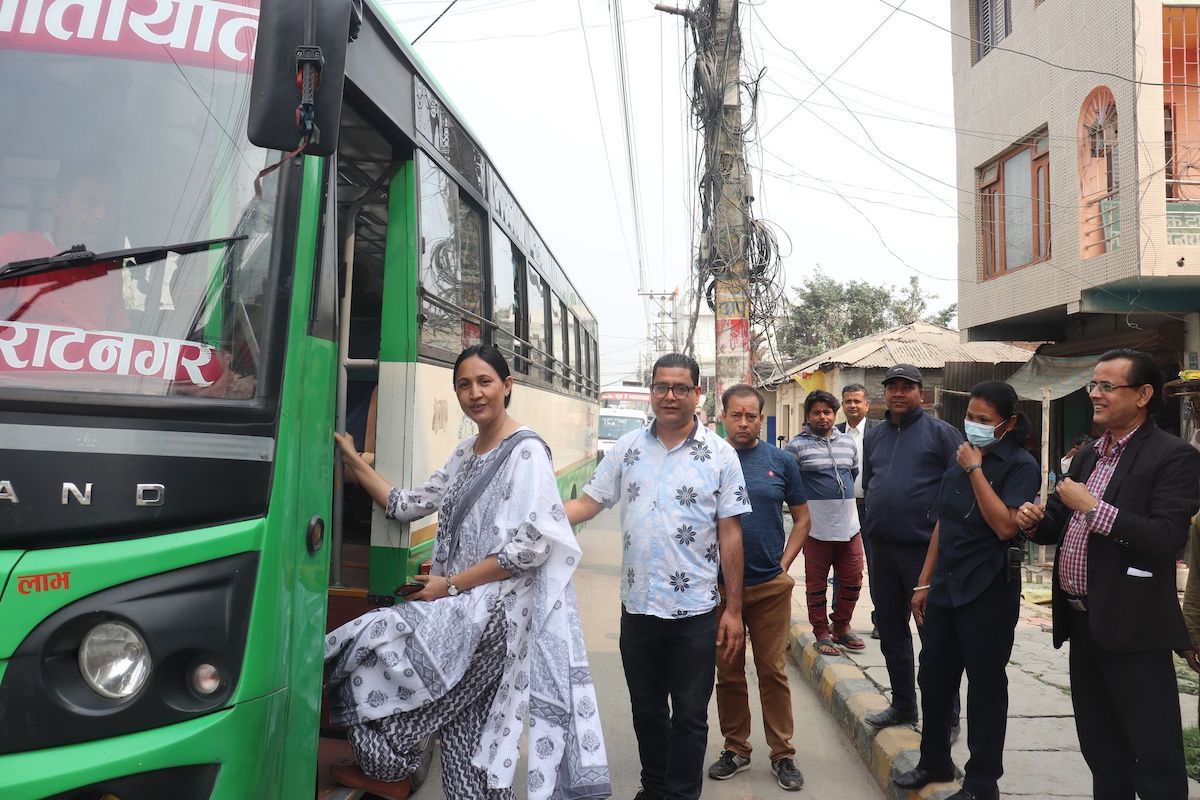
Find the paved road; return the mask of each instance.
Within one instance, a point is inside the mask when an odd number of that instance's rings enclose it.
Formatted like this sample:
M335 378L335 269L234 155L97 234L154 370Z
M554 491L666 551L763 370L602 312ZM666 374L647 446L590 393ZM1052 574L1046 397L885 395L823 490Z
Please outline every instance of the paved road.
M620 541L616 512L605 511L579 535L585 556L575 578L592 668L597 685L616 800L632 800L639 787L639 762L618 646ZM794 795L779 789L770 770L756 701L751 703L754 716L752 742L756 755L751 769L723 782L707 780L702 795L705 800L754 800L792 796L803 798L838 798L842 800L879 800L884 797L845 736L789 661L799 766L806 778L805 790ZM719 755L722 745L714 700L710 706L709 763ZM420 791L418 798L437 798L442 796L436 763L429 783ZM752 698L757 692L754 675L750 676ZM522 786L518 796L526 796Z
M1023 603L1015 634L1015 643L1007 670L1010 698L1004 761L1005 772L999 783L1002 797L1065 800L1090 800L1093 780L1079 749L1069 688L1068 664L1069 644L1058 650L1052 646L1049 609ZM878 641L869 639L871 602L865 591L854 612L853 629L865 637L868 646L865 651L846 655L890 698L890 683ZM962 690L963 720L962 736L952 750L955 763L961 768L969 758L967 743L969 727L966 720L967 684L964 676ZM1195 695L1179 695L1184 725L1196 725L1197 704ZM799 602L793 605L793 619L807 625L806 609ZM1187 800L1200 800L1200 784L1190 779ZM791 571L794 576L802 575L803 557L799 558ZM920 643L914 628L914 642L918 654Z

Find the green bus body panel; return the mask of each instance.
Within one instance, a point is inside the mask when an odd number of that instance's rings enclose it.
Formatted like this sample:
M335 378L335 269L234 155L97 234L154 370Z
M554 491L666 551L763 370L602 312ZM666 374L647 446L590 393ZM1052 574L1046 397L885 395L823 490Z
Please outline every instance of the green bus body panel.
M380 546L371 546L369 552L369 593L373 595L390 595L398 585L409 581L412 576L418 574L420 563L432 559L434 540L430 539L414 546L399 548Z
M186 722L114 738L0 757L0 798L40 797L103 779L171 766L204 763L222 764L214 798L312 798L318 740L329 559L329 536L315 555L307 551L307 530L314 517L330 525L336 344L307 335L323 182L323 161L306 157L299 219L271 501L266 518L140 539L16 554L14 574L71 571L69 590L20 595L11 579L0 597L0 657L9 657L29 632L51 613L88 594L140 578L238 553L259 550L260 558L241 677L226 709ZM0 554L0 570L12 569L14 553Z
M12 575L16 565L22 556L24 551L0 551L0 596L2 596L8 580Z
M418 355L419 330L418 325L419 298L418 293L418 245L415 170L415 163L410 161L403 164L389 184L388 218L384 268L384 285L379 353L380 362L416 362ZM432 546L424 543L413 548L371 545L368 555L368 592L373 595L386 596L415 573L418 564L430 556Z
M380 361L413 362L417 360L419 335L418 328L419 299L418 294L418 246L415 162L406 162L393 178L389 187L388 221L384 275L383 314L380 347Z
M47 617L65 606L95 592L152 575L240 553L258 550L262 543L262 520L254 520L204 529L100 544L25 552L12 576L66 571L70 572L68 589L23 594L18 593L16 579L10 579L0 600L0 658L9 658L30 632Z
M578 497L583 487L591 477L596 467L596 461L591 459L575 467L565 471L557 476L557 483L560 496L565 500Z
M244 696L259 696L287 687L286 700L270 731L260 731L265 752L273 752L278 741L279 779L256 792L248 782L237 796L232 782L229 796L301 798L313 796L318 739L329 563L329 548L332 501L334 396L337 355L335 342L308 336L324 180L325 160L306 156L296 242L294 275L271 502L267 519L259 587L247 647ZM326 527L323 546L313 555L307 551L307 530L315 517ZM325 235L337 235L332 221Z
M179 766L220 763L220 770L212 800L243 800L273 797L306 800L313 797L313 778L310 773L308 792L289 796L278 792L284 759L290 755L285 751L281 728L289 695L281 691L270 696L178 724L132 734L63 747L0 756L0 795L6 800L34 800L106 779ZM6 785L14 778L20 780L20 789ZM307 766L315 775L315 763Z

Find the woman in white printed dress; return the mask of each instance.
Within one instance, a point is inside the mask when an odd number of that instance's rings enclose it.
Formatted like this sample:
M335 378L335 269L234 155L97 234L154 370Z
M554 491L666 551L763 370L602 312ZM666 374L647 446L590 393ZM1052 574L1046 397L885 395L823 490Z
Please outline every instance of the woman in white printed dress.
M424 587L396 606L372 611L328 634L326 644L332 721L347 726L358 769L339 770L337 780L387 798L407 796L406 779L420 765L420 741L434 733L441 738L443 790L449 800L515 799L513 788L522 732L529 725L528 798L605 798L611 794L609 773L572 579L581 553L560 501L548 448L538 436L508 416L506 409L514 383L503 355L493 346L481 345L465 349L454 365L454 381L458 402L480 431L459 444L450 459L421 486L408 490L395 488L363 461L350 436L337 437L347 468L390 517L404 522L439 512L431 576L416 576Z

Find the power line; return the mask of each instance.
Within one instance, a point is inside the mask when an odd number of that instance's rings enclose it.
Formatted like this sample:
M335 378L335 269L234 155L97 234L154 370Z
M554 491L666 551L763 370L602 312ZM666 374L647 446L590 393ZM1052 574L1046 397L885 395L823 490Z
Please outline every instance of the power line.
M818 91L826 86L829 80L870 41L881 28L899 11L900 7L896 6L844 59L825 77L819 79L820 83L806 95L795 108L790 111L761 136L764 138L781 125L792 113L809 99ZM768 33L774 38L774 34L768 29ZM900 5L904 4L907 0L901 0ZM818 78L815 72L812 72L814 78Z
M1079 274L1071 271L1054 263L1053 258L1031 263L1045 266L1073 279L1086 288L1105 294L1129 306L1130 312L1139 311L1157 315L1177 321L1183 319L1178 316L1142 305L1119 294L1103 286L1092 283ZM915 272L933 279L947 281L952 280L970 285L976 285L981 281L958 278L942 278L922 271L909 264L892 249L879 229L865 212L860 209L844 195L835 189L835 193L849 206L865 219L875 232L881 243L888 252L905 266ZM955 211L956 216L972 225L978 224L978 220L973 215L969 215L942 201L946 205ZM796 170L803 172L797 167L776 154L772 153L774 157ZM845 137L873 157L879 158L863 148L861 144ZM898 173L920 187L921 185L897 170ZM995 229L984 232L988 235L995 235ZM804 105L805 110L815 115L811 109ZM958 190L975 196L976 193ZM844 135L834 127L839 134ZM886 162L880 162L890 167ZM826 122L818 116L821 121Z
M623 120L623 125L634 225L634 242L638 266L639 282L639 291L645 291L646 276L645 272L644 243L635 140L633 130L633 118L632 103L630 97L621 0L612 0L611 6L614 43L615 47L614 55L616 62Z
M627 257L629 253L629 240L615 184L612 161L607 143L606 135L590 49L582 7L582 0L576 0L577 9L580 21L580 29L583 40L594 102L611 191ZM632 269L632 264L627 261L627 265Z
M904 100L897 97L891 96L845 80L841 78L837 78L830 81L844 87L904 106L953 120L953 115ZM784 58L784 54L759 42L758 46L764 51ZM803 81L808 82L806 78L796 73L780 69L779 71ZM766 26L760 15L756 15L766 28Z
M541 39L551 36L574 32L580 29L577 25L543 32L498 34L480 37L430 40L430 44L462 44L501 40L532 39ZM626 19L626 24L651 20L657 18L656 14ZM608 23L585 25L586 29L591 30L610 27Z
M482 4L462 8L459 12L460 17L468 15L506 10L509 8L537 1L538 0L492 0L486 4ZM380 0L379 4L385 8L396 8L405 7L408 11L409 0ZM418 22L427 18L429 14L422 14L418 16L394 20L399 23ZM440 4L443 0L431 0L430 4Z
M415 46L424 35L430 30L456 5L459 0L450 0L450 2L436 18L410 43Z
M1135 86L1166 87L1200 88L1200 84L1155 82L1142 80L1108 71L1089 68L1074 67L1052 61L1028 52L985 42L955 31L927 18L884 0L878 1L892 9L921 21L950 35L973 43L987 46L989 51L997 51L1006 52L1032 59L1050 67L1078 74L1086 74L1117 79Z

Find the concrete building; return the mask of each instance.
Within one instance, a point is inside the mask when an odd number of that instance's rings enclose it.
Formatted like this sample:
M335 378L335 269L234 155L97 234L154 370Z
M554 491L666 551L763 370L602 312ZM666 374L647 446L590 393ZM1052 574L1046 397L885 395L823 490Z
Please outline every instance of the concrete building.
M1181 368L1200 366L1200 155L1200 3L1139 0L966 0L952 3L953 67L959 212L959 321L965 341L1029 340L1046 342L1040 355L1091 355L1119 345L1153 350L1168 378ZM1159 423L1179 428L1178 405L1161 415Z

